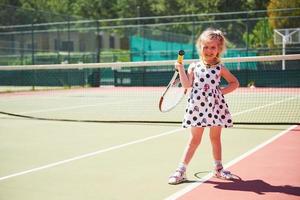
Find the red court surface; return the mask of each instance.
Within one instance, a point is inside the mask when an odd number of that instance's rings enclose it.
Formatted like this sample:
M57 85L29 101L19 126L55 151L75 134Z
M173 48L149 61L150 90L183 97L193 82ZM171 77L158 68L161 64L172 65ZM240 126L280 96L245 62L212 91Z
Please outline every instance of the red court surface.
M300 200L300 126L294 126L294 127L270 143L264 146L235 164L228 168L232 173L240 177L240 179L232 180L223 180L215 178L212 178L199 185L176 199L183 200L194 200L198 199L213 200L296 200Z

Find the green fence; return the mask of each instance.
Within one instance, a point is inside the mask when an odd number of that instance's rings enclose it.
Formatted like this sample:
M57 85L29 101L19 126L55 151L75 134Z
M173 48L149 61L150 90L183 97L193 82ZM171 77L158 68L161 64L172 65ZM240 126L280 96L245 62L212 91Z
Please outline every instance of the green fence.
M106 85L121 86L166 86L174 72L173 66L166 67L156 67L117 69L106 68L100 69L91 68L75 69L30 70L16 71L0 71L0 86L45 86L50 87L55 86L66 87L79 86L84 87L88 86L97 87ZM251 68L246 69L232 70L232 73L238 77L241 87L248 87L251 83L259 87L300 87L300 68L299 70L300 60L294 60L292 61L286 61L287 70L282 70L281 61L277 62L256 62L256 71ZM222 84L225 83L223 79Z
M233 12L185 15L165 17L158 16L154 17L112 20L96 20L76 19L64 16L61 20L58 16L43 17L50 20L48 21L36 23L34 21L18 25L14 24L0 25L0 65L31 64L83 63L127 61L167 60L176 58L177 51L180 49L185 49L187 53L186 58L196 58L198 57L194 42L199 34L208 27L214 27L222 30L225 34L229 42L228 47L228 56L249 55L253 53L257 55L269 55L282 53L282 45L278 44L274 44L274 33L270 21L284 22L289 21L297 22L300 28L300 15L291 15L292 11L300 10L300 8L291 8L268 11L270 12L277 12L280 17L276 18L270 18L266 10ZM300 52L300 44L289 44L286 48L287 54ZM23 14L27 16L35 16L35 13L24 10ZM284 28L298 28L296 27L290 27L287 22Z

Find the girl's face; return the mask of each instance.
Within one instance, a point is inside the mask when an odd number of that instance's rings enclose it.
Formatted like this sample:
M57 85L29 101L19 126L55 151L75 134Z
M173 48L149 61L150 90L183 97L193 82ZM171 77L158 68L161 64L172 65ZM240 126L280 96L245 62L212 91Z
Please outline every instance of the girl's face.
M212 40L203 41L201 44L201 56L204 61L208 64L216 64L216 60L218 60L219 52L219 41L214 39Z

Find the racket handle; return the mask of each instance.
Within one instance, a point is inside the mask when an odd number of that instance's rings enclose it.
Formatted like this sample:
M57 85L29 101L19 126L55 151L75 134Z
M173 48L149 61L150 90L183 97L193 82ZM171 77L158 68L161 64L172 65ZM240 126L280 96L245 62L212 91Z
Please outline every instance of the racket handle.
M183 58L185 53L184 50L180 50L178 53L177 63L178 62L180 64L184 63L183 62Z

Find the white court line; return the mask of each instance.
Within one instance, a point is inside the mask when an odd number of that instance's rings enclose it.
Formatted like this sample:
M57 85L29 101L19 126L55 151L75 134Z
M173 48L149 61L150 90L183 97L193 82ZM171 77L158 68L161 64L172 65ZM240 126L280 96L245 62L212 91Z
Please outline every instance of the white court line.
M92 107L102 105L102 106L105 105L116 105L116 102L110 101L111 102L102 103L104 102L100 103L92 104L85 105L87 104L82 105L72 106L59 108L55 108L45 109L29 111L22 112L16 113L19 114L30 114L35 113L50 112L54 111L69 110L81 108ZM122 101L122 103L136 102L138 100L129 100L127 101ZM121 101L117 101L119 104L120 102Z
M236 113L233 114L233 116L235 116L246 113L261 109L267 107L275 105L281 103L292 100L300 97L295 96L297 97L292 97L277 101L271 103L256 107L246 110Z
M118 149L129 146L135 144L158 138L164 136L172 134L180 131L184 128L180 128L163 133L153 136L152 136L142 139L119 145L113 146L109 148L93 152L85 154L79 156L64 160L60 161L50 164L27 170L9 175L2 177L0 177L0 181L19 176L38 171L45 169L51 168L57 166L67 163L85 158L90 157L104 153L110 151ZM279 103L280 103L285 100L281 100L274 103L264 105L264 106L257 107L241 112L232 115L234 116L242 114L246 112L248 112L272 105ZM288 98L289 101L292 98ZM285 101L287 101L286 98Z
M250 155L254 153L275 140L280 137L287 133L293 129L294 129L298 126L296 125L294 125L274 136L268 140L262 143L254 148L250 150L238 157L230 161L223 166L226 168L227 168L237 163L245 158ZM206 181L212 178L213 174L211 173L209 173L209 174L200 179L199 182L193 183L192 183L186 187L170 196L164 199L167 200L174 200L178 198L191 191L202 184Z
M180 131L185 130L182 128L178 128L180 129L177 129L169 131L156 135L137 140L119 145L117 145L104 149L89 153L78 156L68 159L60 161L46 165L16 173L2 177L0 177L0 181L6 180L11 178L27 174L58 166L64 164L72 162L78 160L86 158L95 156L100 154L119 149L132 145L145 142L151 140L168 135L173 134Z
M85 104L81 105L73 106L66 107L52 108L37 110L26 111L20 112L15 113L18 114L31 114L35 113L50 112L56 111L69 110L81 108L92 107L102 105L100 106L107 105L116 105L117 102L120 103L120 101L111 101L109 102L103 103L89 104ZM122 101L122 103L138 102L136 101L138 100L130 100L126 101Z

